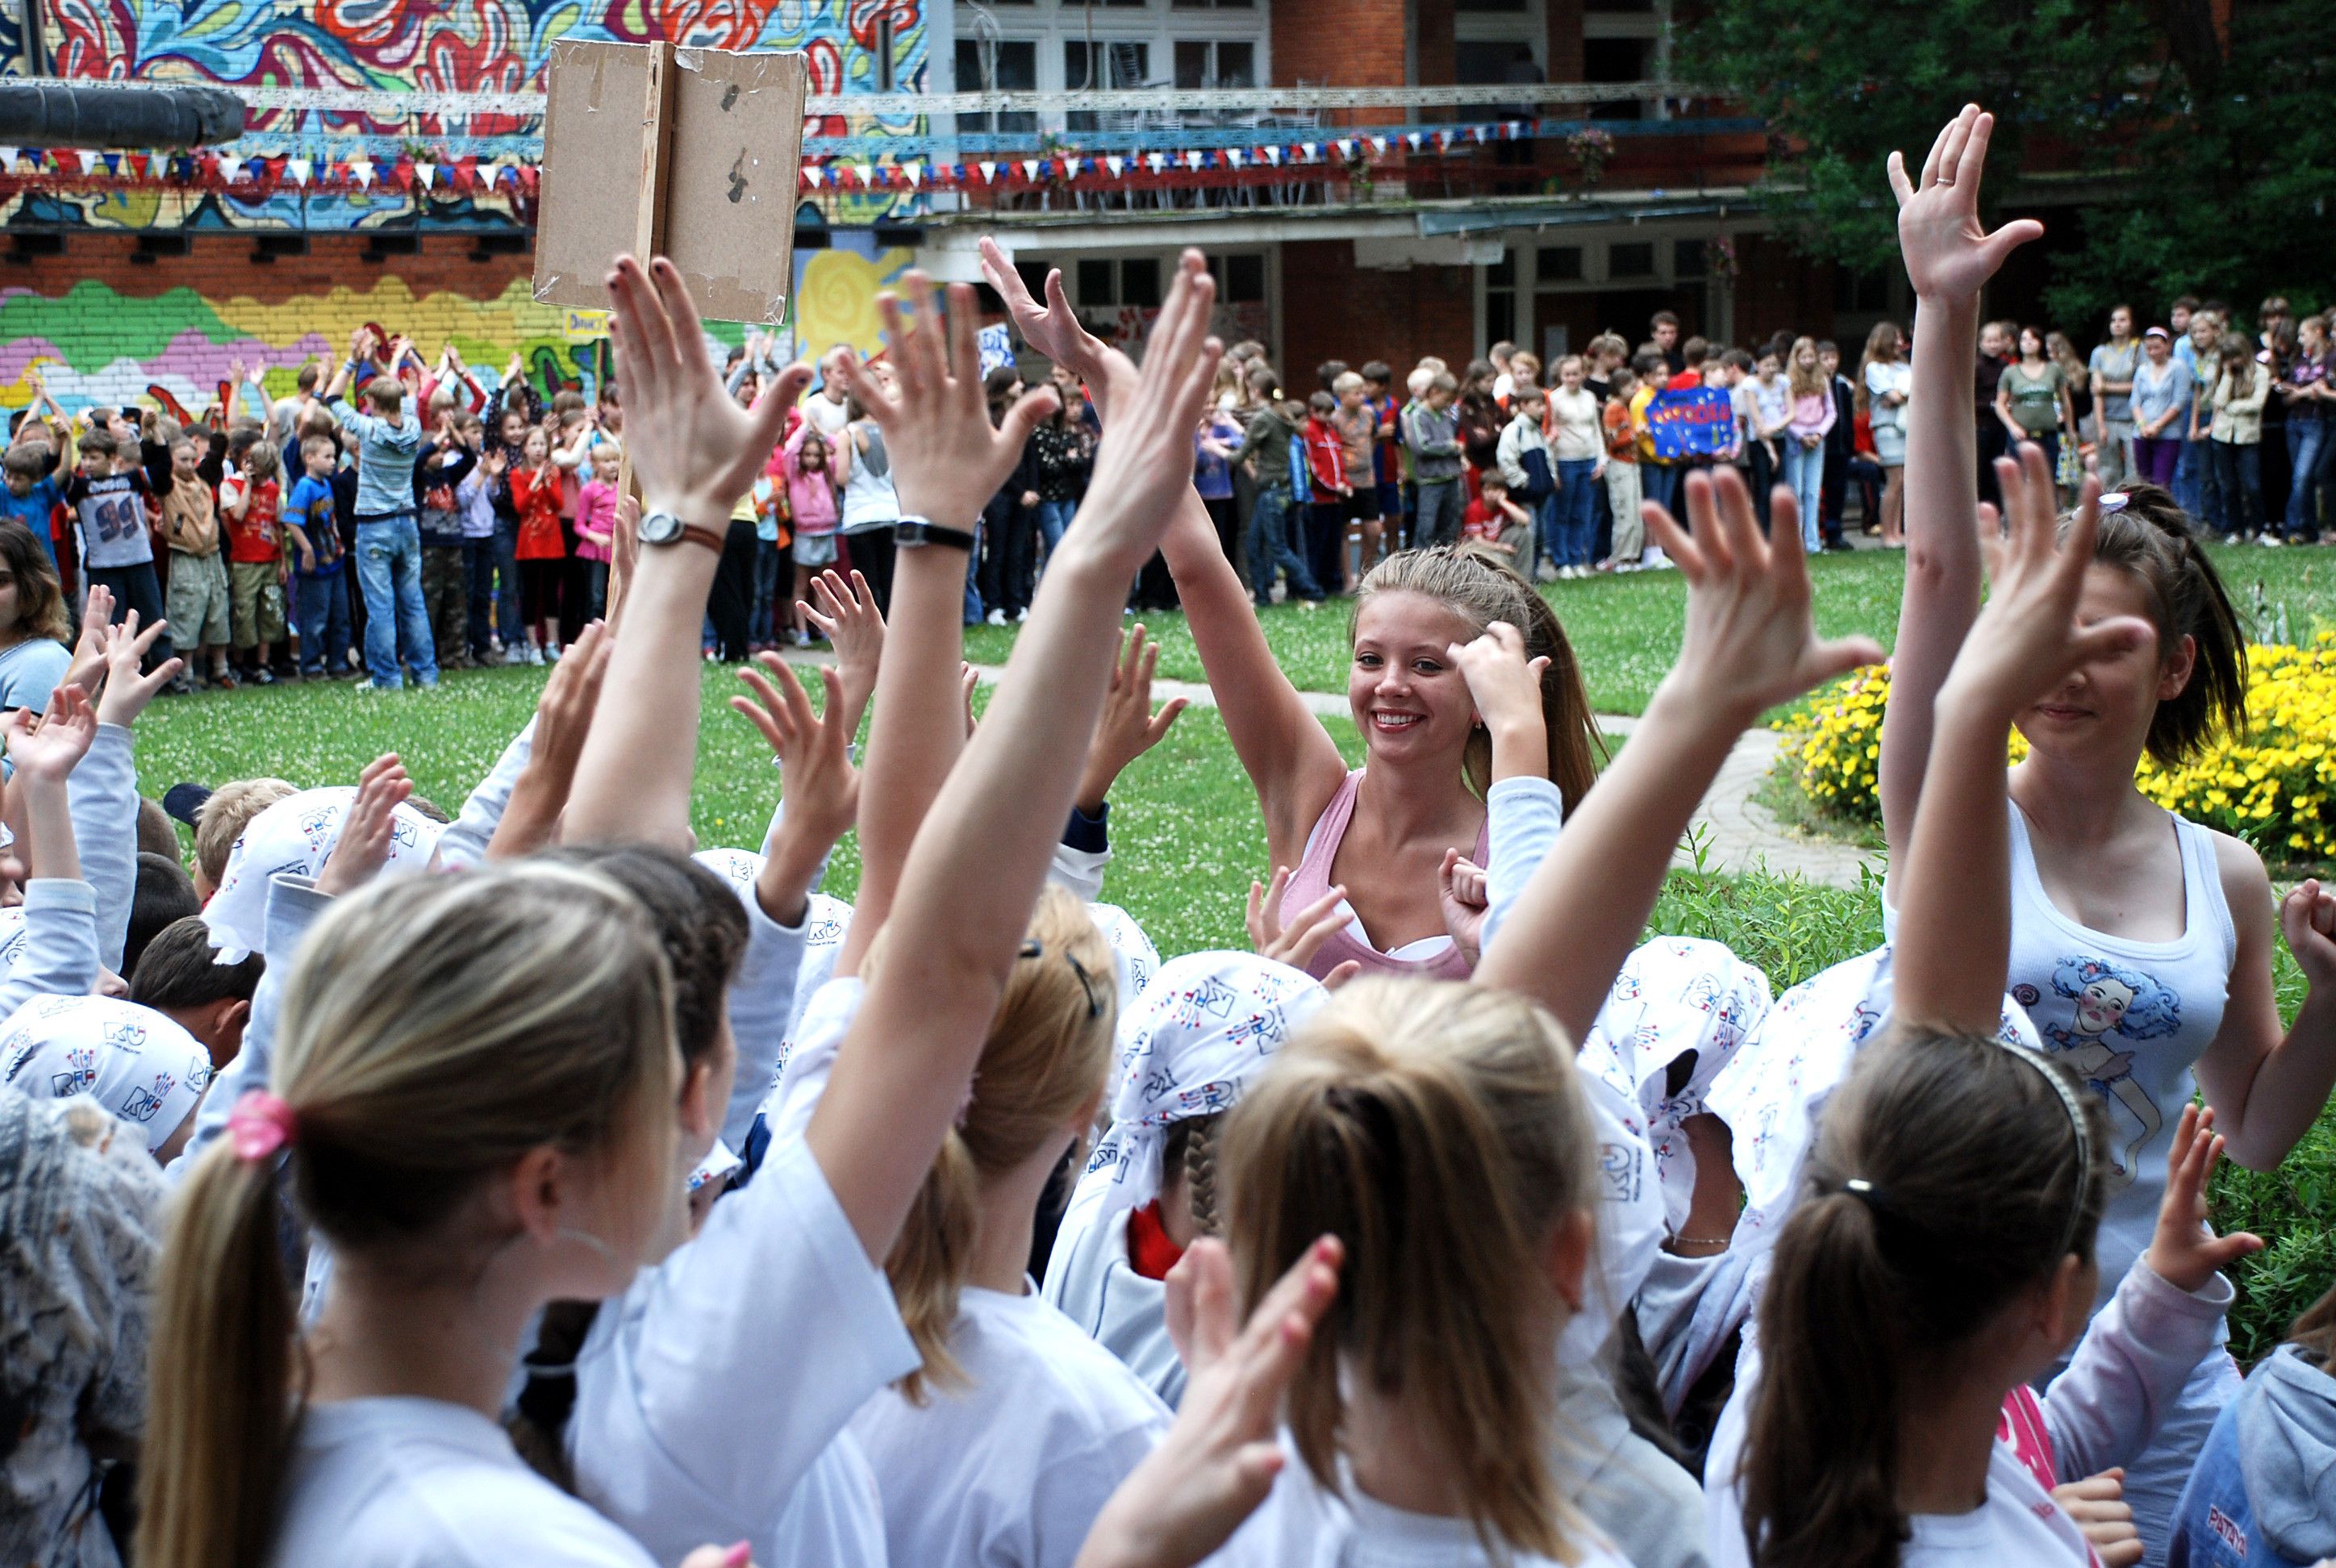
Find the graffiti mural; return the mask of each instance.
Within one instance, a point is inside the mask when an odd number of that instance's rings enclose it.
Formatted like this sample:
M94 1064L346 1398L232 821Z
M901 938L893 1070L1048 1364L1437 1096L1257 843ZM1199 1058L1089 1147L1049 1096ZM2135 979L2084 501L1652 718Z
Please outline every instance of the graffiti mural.
M217 83L238 86L469 93L540 92L550 44L560 36L632 43L661 38L699 47L802 51L814 94L857 95L889 90L920 93L927 85L929 34L922 0L56 0L48 9L53 68L59 76ZM372 198L283 191L242 201L230 193L146 189L14 195L0 204L0 219L122 229L172 226L350 229L385 224L472 228L519 223L510 197L493 193L386 192ZM255 108L246 136L219 151L246 158L281 157L316 161L533 157L540 149L540 119L506 113L380 120L360 112ZM831 115L806 123L806 134L877 136L914 131L918 118ZM0 62L12 73L23 63L19 10L0 11Z
M469 363L500 374L516 350L530 381L545 394L569 386L591 394L605 371L606 339L569 340L564 310L534 303L525 282L514 279L493 299L439 291L418 297L401 278L386 275L362 290L345 287L266 302L247 295L219 299L180 287L148 298L124 295L96 280L79 281L63 297L50 298L22 288L0 290L0 409L23 409L34 399L33 371L69 412L144 402L200 416L223 397L233 363L265 367L265 388L270 399L293 393L299 367L314 356L329 366L356 327L371 321L412 336L428 357L450 341ZM735 326L708 324L717 361L742 336Z

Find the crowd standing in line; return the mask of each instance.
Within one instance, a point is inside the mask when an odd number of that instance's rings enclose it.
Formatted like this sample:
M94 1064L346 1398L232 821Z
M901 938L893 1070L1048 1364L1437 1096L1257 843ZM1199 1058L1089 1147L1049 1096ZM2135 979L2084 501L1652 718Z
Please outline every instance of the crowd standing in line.
M620 257L608 280L636 499L601 472L590 412L556 432L492 395L441 423L428 536L359 485L358 543L393 586L463 540L478 472L511 474L528 613L504 646L561 649L533 716L451 820L388 755L328 789L262 776L137 795L133 726L185 666L142 612L152 563L99 565L72 649L58 572L29 528L0 520L0 1213L5 1215L0 1544L12 1562L174 1568L303 1563L1360 1565L2310 1564L2336 1553L2336 1291L2244 1379L2223 1346L2229 1267L2263 1243L2205 1223L2217 1161L2275 1167L2336 1086L2336 896L2308 881L2278 901L2253 849L2151 805L2132 776L2244 721L2246 651L2202 533L2163 485L2080 473L2069 505L2047 443L2024 440L1986 470L1961 402L1986 281L2040 226L1977 220L1991 118L1965 109L1914 170L1892 159L1915 340L1868 346L1897 423L1894 526L1926 568L1908 575L1882 755L1887 942L1784 993L1718 941L1641 938L1689 818L1747 725L1883 649L1813 631L1806 502L1840 408L1821 345L1802 340L1746 365L1757 440L1778 443L1765 499L1727 462L1654 479L1634 521L1688 585L1679 656L1609 766L1562 621L1517 565L1552 537L1519 495L1637 441L1562 369L1554 392L1513 364L1504 421L1431 374L1401 408L1368 366L1260 426L1221 420L1211 277L1185 252L1138 368L991 256L990 282L1062 377L1029 394L979 367L972 288L883 297L888 360L782 366L751 401L724 384L678 272ZM1248 950L1163 955L1105 892L1113 784L1177 719L1150 700L1156 649L1123 618L1153 572L1177 594L1264 821ZM780 763L777 807L758 849L699 847L690 831L706 628L750 643L771 495L812 540L882 536L847 575L797 556L835 658L817 704L775 652L746 662L734 706ZM1288 481L1328 489L1292 575L1357 570L1348 698L1366 755L1355 768L1275 662L1224 531L1220 473L1287 433ZM990 706L971 722L962 659L981 528L1002 492L1044 509L1060 470L1033 447L1089 461ZM1414 472L1440 537L1360 563L1366 464L1388 424L1450 472ZM386 386L361 411L319 400L367 453L422 443ZM211 561L217 538L172 455L173 550ZM1993 395L2027 414L2053 346L2036 339ZM820 891L831 852L856 830L863 871L851 905ZM226 597L258 607L286 563L229 559ZM246 444L229 506L248 524L277 479ZM375 648L412 667L436 651L393 605ZM2282 931L2309 986L2290 1026L2271 986ZM304 480L327 482L329 432L303 414ZM1058 415L1083 388L1092 443ZM168 817L196 826L190 875ZM1561 512L1562 570L1584 525Z

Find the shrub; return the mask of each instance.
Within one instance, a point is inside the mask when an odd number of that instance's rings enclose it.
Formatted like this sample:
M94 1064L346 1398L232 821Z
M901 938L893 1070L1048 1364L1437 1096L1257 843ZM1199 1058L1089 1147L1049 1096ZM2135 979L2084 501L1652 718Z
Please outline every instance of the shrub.
M2273 863L2336 860L2336 632L2323 632L2308 647L2257 645L2249 648L2247 733L2238 736L2217 735L2203 753L2182 766L2166 769L2146 755L2136 771L2136 784L2145 795L2179 814L2246 840ZM1785 748L1803 791L1821 811L1858 821L1878 821L1877 772L1882 723L1890 687L1887 667L1871 667L1840 679L1781 722ZM2015 732L2010 754L2015 763L2026 754L2025 743Z

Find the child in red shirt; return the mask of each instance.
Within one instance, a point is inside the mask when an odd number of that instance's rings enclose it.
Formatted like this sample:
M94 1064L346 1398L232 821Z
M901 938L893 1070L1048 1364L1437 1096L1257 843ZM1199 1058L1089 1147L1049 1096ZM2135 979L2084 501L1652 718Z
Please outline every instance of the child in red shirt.
M231 472L222 480L218 499L228 538L230 641L237 659L254 684L269 685L277 678L270 669L270 646L287 641L287 628L284 585L291 571L281 526L280 455L273 445L261 440L243 452L240 472Z
M1462 541L1477 541L1512 558L1533 524L1530 513L1522 506L1509 499L1507 483L1497 469L1486 469L1482 475L1480 498L1467 503L1463 514L1461 531Z
M510 473L510 493L519 518L514 554L520 569L521 613L527 640L526 663L539 666L560 657L557 635L567 554L560 516L563 474L551 462L550 435L540 426L528 431L522 450L522 463Z
M1309 415L1301 434L1310 482L1306 528L1309 564L1318 582L1328 591L1347 592L1344 541L1347 508L1354 489L1347 472L1345 443L1333 421L1339 403L1329 391L1316 392L1309 401Z

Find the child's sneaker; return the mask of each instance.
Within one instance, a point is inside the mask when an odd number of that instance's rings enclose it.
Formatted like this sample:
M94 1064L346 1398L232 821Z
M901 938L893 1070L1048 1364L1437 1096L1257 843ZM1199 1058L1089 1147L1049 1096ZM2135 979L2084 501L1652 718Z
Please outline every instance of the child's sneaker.
M557 641L546 644L543 649L544 662L556 665L560 661L562 650Z
M531 644L526 648L525 660L526 664L531 667L539 667L545 664L544 651L539 647Z
M257 666L247 671L247 677L251 684L262 687L276 685L276 676L265 666Z

